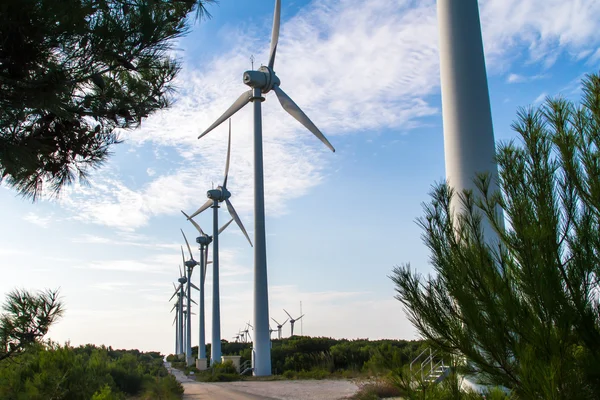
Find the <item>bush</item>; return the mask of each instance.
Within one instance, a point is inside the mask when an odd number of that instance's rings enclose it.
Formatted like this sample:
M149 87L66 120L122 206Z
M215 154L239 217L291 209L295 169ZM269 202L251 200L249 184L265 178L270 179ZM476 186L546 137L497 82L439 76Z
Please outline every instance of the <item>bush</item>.
M144 386L144 391L141 400L173 400L180 399L184 392L183 386L172 375L168 375L165 377L148 380Z

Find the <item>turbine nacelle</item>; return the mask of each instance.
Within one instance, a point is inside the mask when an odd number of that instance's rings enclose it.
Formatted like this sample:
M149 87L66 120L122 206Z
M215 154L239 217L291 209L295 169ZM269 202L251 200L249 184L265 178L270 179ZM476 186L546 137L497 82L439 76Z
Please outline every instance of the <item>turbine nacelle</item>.
M212 200L215 201L221 202L225 201L231 197L231 193L225 188L221 186L218 186L217 189L214 189L207 191L207 197Z
M185 262L185 266L189 268L193 268L198 265L198 264L199 263L194 260L188 260L186 261Z
M181 276L183 277L178 278L178 282L182 284L185 284L187 282L187 278L185 276Z
M258 70L254 70L246 71L243 75L243 83L253 88L261 89L261 93L268 93L275 85L280 86L280 81L273 70L266 66L261 66Z
M203 236L199 236L196 238L196 242L200 245L208 246L212 241L212 237L208 235L201 235Z

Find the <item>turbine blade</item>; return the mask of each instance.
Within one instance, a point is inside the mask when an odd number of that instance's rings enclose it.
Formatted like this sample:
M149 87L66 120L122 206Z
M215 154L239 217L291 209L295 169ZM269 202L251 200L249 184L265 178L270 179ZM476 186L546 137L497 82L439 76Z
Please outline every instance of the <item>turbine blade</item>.
M288 315L290 320L292 320L293 319L291 315L284 309L284 312Z
M200 234L204 236L205 234L199 225L189 216L183 211L181 211L183 215L187 218L187 220L191 222L196 229L197 229Z
M207 270L208 270L207 266L210 262L209 263L208 259L209 247L211 246L206 246L205 251L205 265L206 263L204 270L203 282L205 282Z
M175 323L177 318L177 314L174 318L172 325L172 327Z
M183 275L182 270L180 265L178 265L179 270L180 274L180 278L184 276Z
M185 269L185 259L183 247L181 245L181 251L183 264L184 268L184 272L186 272Z
M189 215L188 220L190 220L194 217L201 213L213 205L213 200L209 199L195 212L190 216Z
M268 63L269 68L273 69L279 37L280 25L281 4L280 0L276 0L275 5L273 25L272 31L271 46L270 50L269 65Z
M280 325L278 321L273 318L271 319L278 325Z
M253 246L251 241L239 217L229 199L225 200L229 212L246 237L251 246Z
M191 303L194 303L195 305L199 305L198 304L195 300L191 299L190 298Z
M234 219L232 217L232 219L220 228L218 232L220 234L229 226Z
M334 148L327 139L308 117L290 97L278 86L274 86L273 89L277 96L280 103L284 109L288 113L303 125L310 131L330 149L335 152Z
M194 260L193 255L188 241L182 229L180 229L186 243L188 250L190 254L190 258L193 262Z
M305 314L302 315L298 318L294 321L296 321L300 320Z
M219 117L209 128L199 135L198 140L204 136L222 123L233 115L247 104L249 103L252 96L252 90L248 90L250 91L245 92L231 105L229 109L226 110L224 114Z
M195 289L199 291L200 289L194 284L190 282L190 286Z
M285 324L289 319L290 318L286 319L282 325L282 326L285 325Z
M230 159L231 141L231 117L229 120L229 134L228 143L227 154L225 172L223 184L223 188L226 188L230 163Z
M177 303L175 303L170 311L171 312L177 307Z
M174 296L178 293L182 285L181 283L176 289L175 291L169 300L170 301L172 300Z
M174 290L176 291L177 289L176 290L176 285L173 283L172 282Z

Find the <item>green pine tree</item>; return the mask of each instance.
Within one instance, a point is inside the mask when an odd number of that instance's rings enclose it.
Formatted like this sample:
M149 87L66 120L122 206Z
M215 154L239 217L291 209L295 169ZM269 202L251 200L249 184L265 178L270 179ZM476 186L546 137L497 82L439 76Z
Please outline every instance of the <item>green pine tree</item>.
M432 200L424 206L424 216L418 220L426 244L430 250L435 275L424 277L413 271L408 264L395 268L391 277L396 287L397 299L404 304L409 318L420 334L441 349L468 360L464 368L466 373L474 373L485 382L510 388L518 399L600 399L600 316L599 312L600 236L600 75L594 74L583 79L583 95L580 105L563 98L548 99L541 107L521 109L513 127L521 139L500 145L497 152L500 193L491 193L489 177L482 175L476 179L477 192L456 193L445 184L434 186ZM498 236L493 240L483 240L482 223L491 223ZM452 215L450 204L453 199L460 201L465 210L458 215ZM503 209L505 222L495 219L497 208Z
M0 180L17 189L19 193L34 200L43 192L58 194L61 188L77 179L85 180L89 170L98 167L107 159L111 146L119 142L116 129L136 128L150 113L168 106L172 83L180 68L180 63L169 54L173 40L188 32L188 14L195 10L198 18L208 16L205 6L213 0L3 0L0 4Z
M0 316L0 361L13 357L25 351L29 347L39 342L47 333L51 325L63 315L64 309L57 290L50 290L34 293L23 290L13 290L8 295L3 307L3 312Z

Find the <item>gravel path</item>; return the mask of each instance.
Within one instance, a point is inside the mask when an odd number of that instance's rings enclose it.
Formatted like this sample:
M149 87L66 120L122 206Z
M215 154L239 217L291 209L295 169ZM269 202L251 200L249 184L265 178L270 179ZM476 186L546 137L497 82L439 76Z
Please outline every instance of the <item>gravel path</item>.
M334 400L343 399L354 394L358 389L357 385L349 381L343 380L292 380L288 381L243 381L224 383L215 383L216 386L250 394L256 395L263 399L294 400Z
M181 382L185 390L183 400L322 400L336 400L343 399L354 394L358 389L357 385L349 381L341 380L301 380L279 381L244 381L221 383L208 383L198 382L185 376L181 371L170 368L167 362L167 369Z

